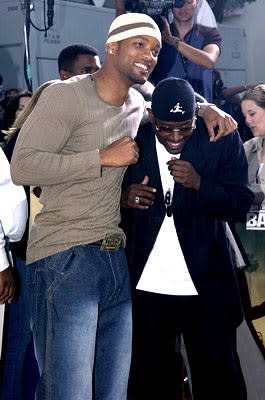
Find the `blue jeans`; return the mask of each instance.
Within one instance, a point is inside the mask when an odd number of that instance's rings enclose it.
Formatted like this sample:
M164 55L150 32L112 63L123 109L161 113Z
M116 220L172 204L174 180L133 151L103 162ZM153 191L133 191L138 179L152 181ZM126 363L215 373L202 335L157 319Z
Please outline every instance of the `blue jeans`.
M38 377L38 370L36 361L34 358L32 348L33 350L32 333L30 327L30 319L26 291L26 268L25 261L17 257L14 257L16 275L19 286L19 291L18 296L15 302L6 305L6 314L5 329L6 333L4 340L1 364L1 383L0 400L33 400L36 384ZM27 371L24 370L26 366Z
M40 373L40 380L37 386L36 395L36 400L125 400L126 396L131 354L131 297L128 268L123 247L115 251L101 250L99 246L95 245L78 246L46 258L29 265L28 274L29 295L31 303L32 325L34 339L35 351Z

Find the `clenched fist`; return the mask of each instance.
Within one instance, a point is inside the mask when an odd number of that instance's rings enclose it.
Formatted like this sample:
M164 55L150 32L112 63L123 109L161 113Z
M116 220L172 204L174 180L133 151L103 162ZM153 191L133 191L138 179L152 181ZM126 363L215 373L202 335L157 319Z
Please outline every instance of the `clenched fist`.
M170 161L167 162L168 168L175 182L182 184L184 187L199 190L200 186L200 180L201 180L200 176L192 165L192 164L186 161L177 159L173 156Z
M104 149L100 150L100 158L101 166L110 167L120 167L127 166L131 164L135 164L138 161L139 153L138 147L136 143L132 138L126 136L120 139L119 139Z

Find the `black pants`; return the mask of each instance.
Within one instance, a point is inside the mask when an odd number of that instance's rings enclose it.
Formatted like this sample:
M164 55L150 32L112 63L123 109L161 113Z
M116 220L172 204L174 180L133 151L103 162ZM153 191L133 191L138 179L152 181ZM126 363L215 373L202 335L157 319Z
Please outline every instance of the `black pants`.
M214 302L206 301L199 296L173 296L161 295L140 291L136 291L133 296L133 350L131 370L129 385L129 400L176 400L178 367L176 349L176 337L183 336L191 372L193 396L193 400L247 400L246 390L236 350L236 328L225 320L225 314L217 309Z

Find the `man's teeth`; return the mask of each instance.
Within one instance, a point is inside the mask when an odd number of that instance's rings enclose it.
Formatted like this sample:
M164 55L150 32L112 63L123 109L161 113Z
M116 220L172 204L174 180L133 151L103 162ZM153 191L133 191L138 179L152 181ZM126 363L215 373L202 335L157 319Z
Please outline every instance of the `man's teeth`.
M148 69L146 65L139 63L135 63L136 66L140 68L145 70L146 71Z
M177 147L175 148L179 147L180 143L181 142L174 143L176 142L169 142L168 140L168 145L171 147Z

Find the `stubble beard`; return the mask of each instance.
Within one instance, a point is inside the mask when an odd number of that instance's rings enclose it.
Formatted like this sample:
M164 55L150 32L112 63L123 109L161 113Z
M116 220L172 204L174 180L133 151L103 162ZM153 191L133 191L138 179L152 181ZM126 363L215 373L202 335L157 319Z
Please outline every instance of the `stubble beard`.
M147 80L150 74L147 75L142 77L131 72L128 72L128 77L129 79L132 83L132 85L137 84L144 84Z

